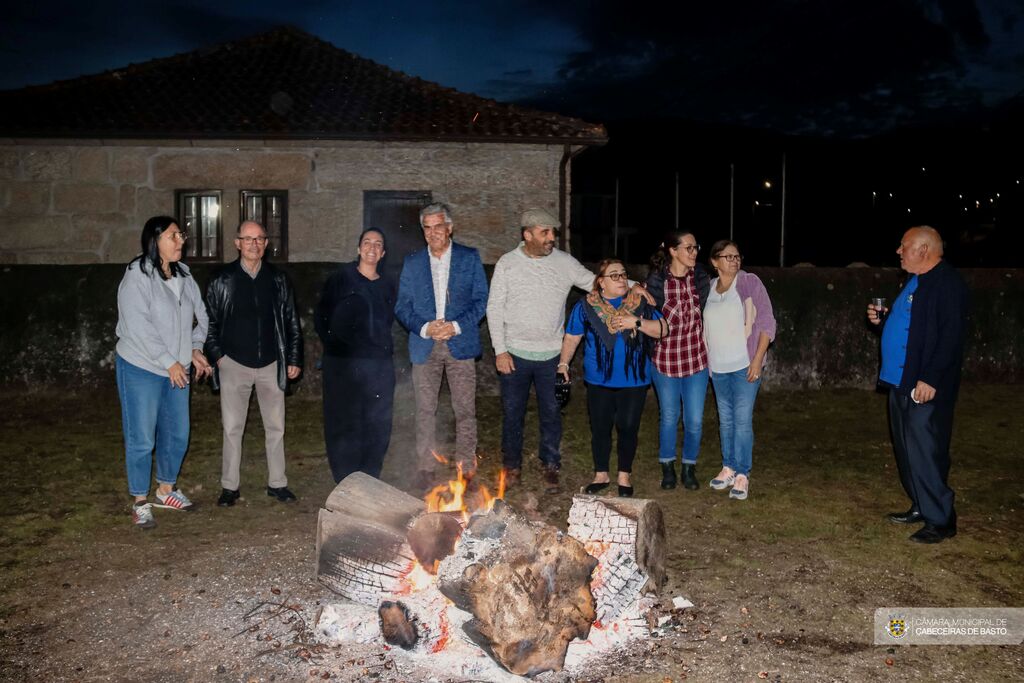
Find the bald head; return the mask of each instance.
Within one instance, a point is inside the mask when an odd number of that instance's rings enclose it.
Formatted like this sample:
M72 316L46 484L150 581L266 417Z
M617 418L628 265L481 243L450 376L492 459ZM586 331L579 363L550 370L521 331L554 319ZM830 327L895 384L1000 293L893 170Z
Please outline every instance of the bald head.
M930 226L925 225L912 228L908 231L907 235L911 235L916 244L922 244L927 246L929 251L941 257L943 253L943 246L941 237L936 229Z
M927 272L941 261L943 254L943 246L941 237L937 231L930 226L916 226L906 232L897 251L901 258L901 268L912 274L921 274Z

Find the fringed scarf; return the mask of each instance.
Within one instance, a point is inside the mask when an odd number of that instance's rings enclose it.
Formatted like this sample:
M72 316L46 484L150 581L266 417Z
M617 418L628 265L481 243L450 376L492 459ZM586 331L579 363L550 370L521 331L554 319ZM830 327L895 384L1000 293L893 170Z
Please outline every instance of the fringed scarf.
M614 367L614 350L618 336L622 337L626 347L624 373L640 381L646 381L646 361L650 357L655 341L635 328L623 331L614 331L611 326L614 319L625 313L644 319L652 318L650 307L644 300L639 291L629 291L617 309L607 302L599 292L592 292L587 296L584 308L584 334L590 336L595 353L597 368L603 375L604 381L610 380Z

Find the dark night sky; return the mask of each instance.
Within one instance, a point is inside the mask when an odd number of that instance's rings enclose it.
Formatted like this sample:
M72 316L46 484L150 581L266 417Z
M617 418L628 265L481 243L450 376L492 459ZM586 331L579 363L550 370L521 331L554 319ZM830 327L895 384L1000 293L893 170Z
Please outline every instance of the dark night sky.
M238 1L61 0L13 3L0 26L0 88L13 88L94 73L250 35L287 22L342 47L396 69L466 91L506 101L523 102L603 122L624 118L679 118L775 129L783 132L844 137L868 135L908 124L941 122L997 104L1024 90L1024 2L1020 0L892 0L752 1L680 3L674 8L622 1L542 0L475 2L340 2L336 0Z

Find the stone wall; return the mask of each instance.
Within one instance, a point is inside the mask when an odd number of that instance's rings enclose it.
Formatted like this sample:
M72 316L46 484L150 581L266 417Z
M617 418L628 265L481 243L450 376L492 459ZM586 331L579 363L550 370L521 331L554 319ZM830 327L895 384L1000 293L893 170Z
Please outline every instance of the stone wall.
M479 248L486 263L492 263L519 238L517 219L524 207L543 206L557 214L561 146L469 143L301 142L219 141L51 142L0 145L0 263L53 264L126 262L137 252L140 229L149 216L176 213L175 190L215 189L223 191L224 258L231 261L236 254L231 242L239 214L239 192L244 189L289 190L289 260L294 262L350 259L363 224L363 192L367 190L431 191L435 200L449 203L455 213L459 241Z
M0 265L0 314L4 323L0 340L0 383L25 387L113 385L117 285L123 273L123 263L85 266ZM867 301L874 295L892 299L899 287L900 271L893 269L753 269L766 283L780 328L765 375L765 390L795 387L872 387L878 368L878 342L863 319ZM1024 327L1024 270L965 270L972 295L972 321L964 369L966 381L1001 383L1024 383L1024 358L1016 338ZM312 311L332 263L289 264L288 268L295 285L306 338L306 373L297 390L319 392L319 376L314 367L321 351L312 326ZM498 393L489 337L483 325L484 355L477 369L482 393ZM408 377L405 335L396 324L396 363L402 379ZM211 268L197 265L192 269L202 288ZM631 269L635 277L643 277L643 267Z

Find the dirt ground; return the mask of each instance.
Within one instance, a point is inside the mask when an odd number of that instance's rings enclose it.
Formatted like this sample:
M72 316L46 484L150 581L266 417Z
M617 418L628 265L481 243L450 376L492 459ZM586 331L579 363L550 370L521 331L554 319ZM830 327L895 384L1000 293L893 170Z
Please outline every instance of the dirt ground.
M719 468L716 413L709 395L700 462L700 491L658 488L656 400L649 398L634 475L637 495L657 499L667 516L669 582L661 598L688 597L696 606L676 613L665 635L608 655L584 672L542 674L539 681L759 681L1019 680L1024 669L1024 646L875 646L872 640L872 615L877 607L1024 607L1023 426L1019 386L967 386L958 407L951 480L956 491L961 533L936 547L908 543L910 530L885 522L884 513L905 508L888 443L882 396L867 391L771 392L761 395L755 418L757 437L749 501L737 502L705 486ZM200 507L194 512L155 510L159 527L145 533L129 524L117 398L113 391L2 393L0 469L5 493L0 532L0 681L458 681L416 668L403 653L376 647L319 648L310 630L320 606L337 598L313 579L316 512L333 485L323 454L320 400L299 395L289 399L287 447L290 485L301 499L290 506L267 497L258 414L253 408L243 462L242 498L234 508L219 509L220 427L217 401L202 387L193 395L193 438L179 485ZM591 466L584 398L580 390L566 411L562 494L543 496L535 452L527 452L524 484L508 495L510 505L564 529L573 491L588 481ZM399 387L395 433L383 479L402 487L409 475L412 415L408 386ZM479 398L481 473L491 480L499 467L500 411L497 397ZM536 443L535 416L530 415L527 448Z

